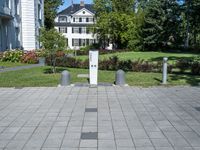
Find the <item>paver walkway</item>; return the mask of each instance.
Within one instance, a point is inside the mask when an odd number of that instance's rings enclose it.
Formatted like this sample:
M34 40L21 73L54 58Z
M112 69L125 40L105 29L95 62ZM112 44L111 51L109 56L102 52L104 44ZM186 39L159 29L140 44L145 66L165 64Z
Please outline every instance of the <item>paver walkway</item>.
M11 67L2 69L1 67L0 69L0 73L3 72L13 71L27 69L31 69L31 68L44 66L44 64L31 64L33 65L21 66Z
M97 88L81 87L40 88L24 88L20 89L4 88L0 88L0 149L11 150L94 150L173 150L200 150L200 88L194 87L181 87L163 88L159 87L149 88L123 87L109 87L101 86Z

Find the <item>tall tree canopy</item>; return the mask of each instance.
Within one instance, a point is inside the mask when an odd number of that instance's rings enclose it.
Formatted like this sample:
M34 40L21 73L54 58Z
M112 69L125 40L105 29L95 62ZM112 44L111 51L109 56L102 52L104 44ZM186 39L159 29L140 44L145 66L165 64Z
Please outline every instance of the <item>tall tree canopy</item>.
M200 0L128 0L126 1L122 0L94 0L94 6L96 13L96 29L98 36L100 40L103 44L107 44L111 42L117 46L117 48L123 48L142 49L146 50L151 49L155 50L159 48L169 47L173 47L177 48L185 46L187 48L192 47L196 47L200 46Z
M123 1L125 0L110 0L106 1L102 0L95 0L94 2L94 6L96 13L96 31L98 35L99 39L102 43L102 44L104 48L107 44L111 43L117 47L125 47L126 44L127 46L128 40L128 36L127 32L130 24L133 24L134 20L134 0L129 0L125 2Z
M63 4L63 0L45 0L44 3L44 14L45 20L44 25L45 23L45 28L49 30L49 29L54 28L54 20L56 16L58 8L59 8L59 6Z

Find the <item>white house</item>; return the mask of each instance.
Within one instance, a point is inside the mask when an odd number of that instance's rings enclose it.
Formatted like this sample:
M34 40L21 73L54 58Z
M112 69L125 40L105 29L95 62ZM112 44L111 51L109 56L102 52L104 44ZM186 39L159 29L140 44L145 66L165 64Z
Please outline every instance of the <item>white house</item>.
M57 14L57 16L55 20L55 28L60 32L66 37L66 42L68 43L68 47L71 49L78 49L81 47L88 46L86 45L91 45L97 41L96 35L95 35L92 33L90 28L91 28L95 21L94 19L94 15L93 4L84 4L83 0L82 2L81 0L80 4L73 4L67 8Z
M18 48L26 50L31 50L36 49L40 47L40 45L38 41L39 32L39 28L44 25L44 19L43 15L44 9L44 0L0 0L0 51L3 51L9 49L13 49Z

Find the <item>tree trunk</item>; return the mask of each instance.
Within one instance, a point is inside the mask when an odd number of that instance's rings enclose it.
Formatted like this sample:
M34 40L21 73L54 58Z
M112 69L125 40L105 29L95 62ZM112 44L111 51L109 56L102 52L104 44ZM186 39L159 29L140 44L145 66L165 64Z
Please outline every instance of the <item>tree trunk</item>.
M188 48L189 46L190 30L189 29L189 16L190 2L188 1L186 1L187 8L186 11L186 18L187 22L186 25L187 23L186 29L186 33L185 44L185 48Z

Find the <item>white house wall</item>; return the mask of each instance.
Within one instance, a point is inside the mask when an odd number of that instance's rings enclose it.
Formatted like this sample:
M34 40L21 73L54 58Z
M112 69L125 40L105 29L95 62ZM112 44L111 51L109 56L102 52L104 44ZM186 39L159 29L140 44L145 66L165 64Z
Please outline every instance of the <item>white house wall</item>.
M43 15L44 9L44 0L4 0L0 0L0 13L1 11L0 18L0 51L3 51L9 49L21 48L25 50L33 50L39 48L38 35L39 37L39 30L44 23L44 13ZM41 8L41 17L39 20L38 9L38 4L40 4ZM4 4L8 1L9 1L9 6L8 6Z
M24 50L28 50L35 49L36 45L34 44L36 44L35 33L36 32L35 29L35 10L34 12L35 7L34 0L28 0L30 1L25 0L21 0L21 7L22 23L22 46Z

